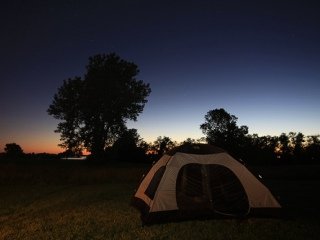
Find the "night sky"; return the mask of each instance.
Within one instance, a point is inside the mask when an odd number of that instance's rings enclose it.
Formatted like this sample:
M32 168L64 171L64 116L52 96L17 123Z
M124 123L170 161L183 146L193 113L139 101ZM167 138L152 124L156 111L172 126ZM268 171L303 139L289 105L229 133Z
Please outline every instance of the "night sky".
M58 121L49 116L46 111L63 80L75 76L83 76L89 57L96 54L115 52L124 59L135 62L141 71L137 78L151 84L152 91L144 110L135 123L129 123L128 127L137 128L140 135L148 142L154 141L158 136L168 136L174 140L181 141L188 137L197 138L204 136L198 126L204 122L204 115L211 109L222 108L238 117L238 125L248 125L250 134L255 133L262 135L278 135L292 131L312 135L320 133L320 7L319 1L241 1L215 0L173 1L106 0L76 1L28 1L6 0L1 2L0 17L1 30L0 45L0 79L1 83L0 96L1 111L0 126L0 152L3 152L4 144L14 142L20 145L25 152L46 152L55 153L64 151L57 146L60 136L55 131Z

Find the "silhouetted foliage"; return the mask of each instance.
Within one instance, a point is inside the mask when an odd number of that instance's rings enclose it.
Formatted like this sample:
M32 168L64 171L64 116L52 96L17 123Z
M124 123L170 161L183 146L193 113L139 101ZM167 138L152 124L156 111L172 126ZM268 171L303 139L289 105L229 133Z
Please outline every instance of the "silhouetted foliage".
M152 146L152 149L158 157L161 157L164 153L168 151L177 145L177 143L171 140L172 139L166 136L159 136L154 142Z
M188 138L181 142L179 145L187 144L191 144L204 143L206 142L206 138L204 137L202 137L198 139Z
M305 149L306 158L310 161L316 161L320 162L320 135L311 135L313 136L308 136L307 141L307 145Z
M65 157L65 155L61 154L55 154L47 153L43 152L45 153L31 153L25 154L25 158L28 160L44 161L48 161L61 160L62 157Z
M236 123L237 121L237 116L231 115L223 109L219 109L209 110L205 116L205 123L201 124L200 128L205 135L206 135L206 139L209 144L212 144L225 149L228 151L241 157L241 153L240 149L244 147L244 144L246 139L246 135L248 132L248 126L242 126L238 127Z
M9 159L18 159L24 156L24 153L22 149L19 144L13 143L10 143L6 144L4 149L5 153L5 157Z
M188 138L182 142L181 145L184 145L186 144L189 145L187 144L191 145L197 143L197 141L196 140L191 138Z
M265 164L271 164L275 163L279 164L296 163L303 163L320 161L320 142L319 135L306 137L301 133L290 132L289 134L283 133L279 136L264 136L260 137L256 134L248 135L248 126L237 126L237 117L228 113L223 109L215 109L208 112L205 116L206 123L201 124L200 128L206 136L206 139L208 143L224 148L236 157L241 158L252 163Z
M49 106L48 113L56 118L63 121L58 125L57 132L60 132L63 143L59 145L75 152L81 151L83 147L90 151L93 158L100 159L104 157L106 147L111 146L126 128L126 120L137 120L137 116L142 112L147 98L151 91L149 85L140 80L135 79L139 71L137 65L131 62L125 61L115 54L100 54L89 58L89 63L87 66L87 71L83 79L77 77L64 82L64 84L58 89L58 93L54 95L53 103Z
M271 163L277 159L277 154L276 149L278 145L278 137L269 136L264 136L260 137L256 134L251 134L253 135L247 135L246 138L246 144L243 150L243 159L246 161L253 163L258 162L264 164L266 164Z
M284 160L288 160L290 158L291 150L291 146L288 144L290 143L289 136L284 133L282 133L279 137L279 150L281 154L281 158Z
M293 134L290 140L293 146L293 152L294 160L305 160L304 146L305 140L304 141L304 136L303 134L299 132L300 133L291 133Z
M66 155L70 156L77 155L81 155L83 150L83 141L81 135L81 126L82 122L81 115L81 100L82 94L83 82L80 77L76 77L73 79L69 78L68 80L64 80L62 86L58 89L58 93L54 95L53 103L49 106L48 113L58 119L63 121L58 124L57 130L54 131L60 134L60 139L62 143L58 145L66 150Z
M146 144L138 134L136 129L126 129L115 142L112 147L112 155L115 160L128 161L141 162L146 161L147 157L146 156Z

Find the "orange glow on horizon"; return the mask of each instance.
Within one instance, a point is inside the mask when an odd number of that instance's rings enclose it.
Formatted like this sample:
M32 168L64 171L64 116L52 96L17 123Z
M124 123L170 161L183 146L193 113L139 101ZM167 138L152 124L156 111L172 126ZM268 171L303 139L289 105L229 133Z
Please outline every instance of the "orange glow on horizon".
M35 153L36 154L40 153L57 154L62 153L66 150L57 146L55 147L40 147L36 148L31 146L24 146L17 143L19 145L20 145L24 153L29 154ZM90 152L86 150L84 150L83 153L83 155L90 155ZM3 147L0 151L0 152L4 152L5 143Z
M27 137L23 139L19 137L11 137L7 139L0 139L0 153L4 152L5 146L6 144L15 143L19 145L22 149L24 153L29 154L36 153L34 154L44 153L53 154L57 154L65 152L65 149L62 148L57 145L61 142L56 138L44 138L36 136L34 136L31 138ZM90 152L86 150L83 150L83 155L90 155Z
M25 154L26 153L42 153L57 154L62 153L66 150L58 146L52 147L41 148L37 148L29 147L23 148L23 146L21 146ZM86 150L83 150L82 154L85 155L90 155L90 152Z
M29 141L25 140L16 140L10 139L9 141L3 142L0 143L0 152L4 152L5 145L9 143L15 143L19 145L22 149L24 153L42 153L57 154L63 152L64 150L58 146L56 145L59 145L55 142L47 141L44 140L40 142L34 142L30 140Z
M22 150L23 148L24 153L43 153L56 154L60 153L64 151L63 149L57 146L55 147L36 147L38 148L32 147L23 147L21 144Z

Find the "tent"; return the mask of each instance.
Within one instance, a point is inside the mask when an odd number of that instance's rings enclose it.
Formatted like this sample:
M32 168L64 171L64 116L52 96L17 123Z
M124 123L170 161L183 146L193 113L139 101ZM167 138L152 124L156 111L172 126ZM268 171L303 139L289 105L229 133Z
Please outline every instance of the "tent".
M176 148L162 156L152 167L142 180L132 199L132 205L136 207L141 213L141 219L145 224L199 218L206 218L230 216L233 217L244 217L252 215L273 215L281 209L281 206L266 186L259 180L240 162L235 159L221 148L205 144L187 144Z

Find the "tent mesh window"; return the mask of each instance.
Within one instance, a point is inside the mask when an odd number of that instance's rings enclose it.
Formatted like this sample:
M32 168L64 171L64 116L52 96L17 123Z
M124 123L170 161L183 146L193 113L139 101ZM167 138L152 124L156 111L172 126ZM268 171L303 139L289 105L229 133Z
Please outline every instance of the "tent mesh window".
M208 194L206 194L206 189L204 180L203 175L202 165L198 164L187 164L181 168L178 174L176 185L176 197L178 206L180 210L204 210L209 208L209 201Z
M248 199L242 184L232 171L223 166L214 164L207 165L195 164L187 164L180 169L177 179L176 194L177 203L180 210L210 210L227 215L244 215L248 213L249 207Z
M147 188L145 191L145 194L151 199L153 199L155 195L157 189L164 173L166 168L167 167L163 166L159 168L154 175Z
M216 212L228 215L235 215L242 216L247 214L249 210L249 202L244 188L240 181L237 177L231 170L224 166L220 165L206 165L207 177L209 184L213 203L213 207Z

